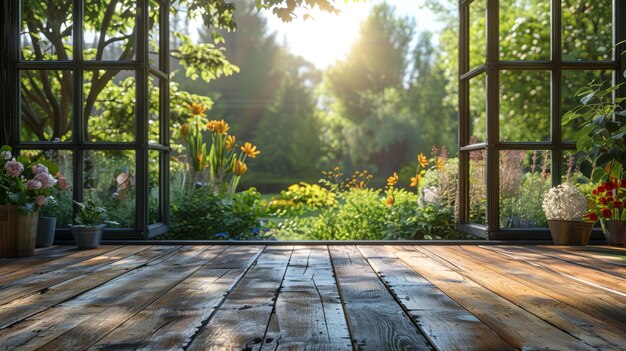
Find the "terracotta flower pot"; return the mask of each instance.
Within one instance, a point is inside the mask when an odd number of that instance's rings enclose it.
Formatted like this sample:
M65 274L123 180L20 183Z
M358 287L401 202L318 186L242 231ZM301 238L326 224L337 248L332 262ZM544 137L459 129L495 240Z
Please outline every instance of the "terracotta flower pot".
M22 214L18 211L18 207L13 205L0 205L0 257L16 257L33 256L35 251L35 246L38 223L38 211L33 213Z
M625 244L626 238L626 221L608 220L605 224L604 232L606 239L608 245L620 246Z
M555 245L567 245L586 246L589 240L593 223L580 221L556 220L548 220L549 226L553 241Z

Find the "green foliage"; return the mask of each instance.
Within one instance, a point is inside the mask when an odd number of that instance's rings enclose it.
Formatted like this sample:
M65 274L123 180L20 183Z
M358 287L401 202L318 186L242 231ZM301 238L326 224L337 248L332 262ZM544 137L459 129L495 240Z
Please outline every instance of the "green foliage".
M283 190L280 197L272 199L269 204L269 209L273 211L278 211L283 216L290 215L288 216L300 215L324 207L334 207L337 203L336 194L316 184L311 184L304 182L289 186L287 190Z
M580 120L580 128L575 135L577 152L577 161L580 165L581 172L595 183L610 179L611 176L621 179L623 169L626 164L626 125L624 121L626 113L621 104L626 98L619 98L613 99L612 93L621 87L624 83L605 87L605 83L596 83L592 82L586 87L580 89L576 95L580 98L581 104L568 112L563 117L562 123L567 124L576 119Z
M258 239L271 239L260 227L260 218L266 214L265 207L261 199L261 194L252 188L245 191L237 193L231 196L220 196L207 192L196 191L191 195L185 195L173 201L171 219L172 226L169 233L159 238L161 239L219 240L224 239L235 239L239 240Z
M74 201L74 203L78 208L78 210L74 221L78 224L73 227L91 227L96 226L102 224L119 224L116 222L108 220L108 213L105 207L99 206L92 200L88 200L84 203Z

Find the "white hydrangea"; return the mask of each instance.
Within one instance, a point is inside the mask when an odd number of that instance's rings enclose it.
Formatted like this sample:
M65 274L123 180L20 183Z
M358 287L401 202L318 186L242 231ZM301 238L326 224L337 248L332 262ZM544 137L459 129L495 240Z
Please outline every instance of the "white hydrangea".
M582 220L582 218L587 212L587 200L583 193L576 187L568 183L566 183L552 188L545 194L542 206L547 219L550 220Z

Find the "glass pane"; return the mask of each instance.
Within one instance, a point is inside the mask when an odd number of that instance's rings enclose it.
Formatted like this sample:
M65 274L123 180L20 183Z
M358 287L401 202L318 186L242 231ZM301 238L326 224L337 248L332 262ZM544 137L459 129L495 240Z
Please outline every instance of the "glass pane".
M469 44L470 56L469 54L470 62L470 70L484 63L486 59L487 50L486 48L487 44L486 37L486 0L476 0L470 4L470 26L469 35L470 39Z
M516 142L537 141L548 141L550 137L550 71L501 71L500 78L500 140Z
M160 143L160 83L159 78L154 76L150 76L148 89L149 93L149 104L148 133L149 143Z
M612 0L562 0L562 21L563 39L562 56L563 60L607 60L611 59L610 50L612 43Z
M86 0L84 6L84 45L85 49L83 54L85 60L134 60L136 48L135 46L136 0L117 0L113 1L91 0Z
M148 165L149 175L149 187L148 191L149 199L149 224L160 223L162 219L160 208L161 201L160 194L160 177L161 177L159 165L162 153L157 150L150 150L149 153Z
M612 71L562 71L562 88L561 99L562 103L561 110L563 115L572 109L581 104L580 98L576 97L576 92L581 88L588 86L591 82L598 83L603 83L610 84L612 81ZM572 140L575 133L579 128L580 122L573 121L562 127L563 135L563 140Z
M470 202L469 215L469 220L471 223L482 224L486 224L487 186L487 150L470 151L470 161L469 198Z
M478 142L482 142L486 141L486 98L487 94L486 81L486 74L482 74L476 77L475 77L470 80L470 138L470 144Z
M500 60L548 60L550 56L550 1L519 1L500 1Z
M158 0L150 0L149 5L149 47L148 46L149 54L149 58L150 64L158 68L160 67L159 62L160 30L160 22L159 24L160 17L159 15L160 5Z
M72 1L62 0L50 0L46 1L36 0L23 0L21 3L21 21L20 42L22 59L27 60L67 60L72 59L73 52L72 47Z
M73 205L73 163L72 152L67 150L22 150L21 155L28 157L32 160L35 160L42 156L54 163L59 169L56 175L58 181L53 193L54 201L48 201L47 205L42 207L40 212L41 216L52 217L57 217L57 228L66 228L72 223L73 217L72 213Z
M135 221L135 152L131 150L109 151L94 151L85 151L83 168L84 176L84 200L91 199L107 208L110 220L118 222L120 225L107 225L111 227L133 228Z
M20 134L21 141L71 141L72 133L73 80L71 71L43 70L27 70L20 72L21 87L20 122L21 129Z
M84 85L84 114L87 118L86 140L94 142L131 142L135 140L135 125L136 121L135 102L136 93L135 75L133 71L108 70L110 71L99 70L101 71L86 71Z
M543 196L551 188L551 155L550 151L524 150L506 150L500 152L500 228L542 228L547 227L547 222L542 208Z

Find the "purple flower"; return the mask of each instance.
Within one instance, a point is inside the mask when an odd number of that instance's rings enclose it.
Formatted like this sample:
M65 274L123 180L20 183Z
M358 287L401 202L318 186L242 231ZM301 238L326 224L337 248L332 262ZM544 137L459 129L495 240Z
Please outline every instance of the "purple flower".
M0 152L0 158L4 160L8 160L12 158L12 155L10 151L4 151Z
M36 175L42 173L49 173L48 168L45 166L41 164L36 164L32 166L31 169L34 175Z
M41 188L42 187L42 183L40 181L33 179L32 179L26 182L26 188L29 190L36 190Z
M47 173L40 173L36 175L35 174L34 180L41 182L43 188L50 188L54 186L56 182L56 181L53 176Z
M16 161L14 157L11 161L6 162L4 169L9 175L14 177L18 176L23 172L24 168L23 164L17 161Z
M46 196L42 195L38 195L35 200L35 202L38 206L42 206L46 204L47 200Z

